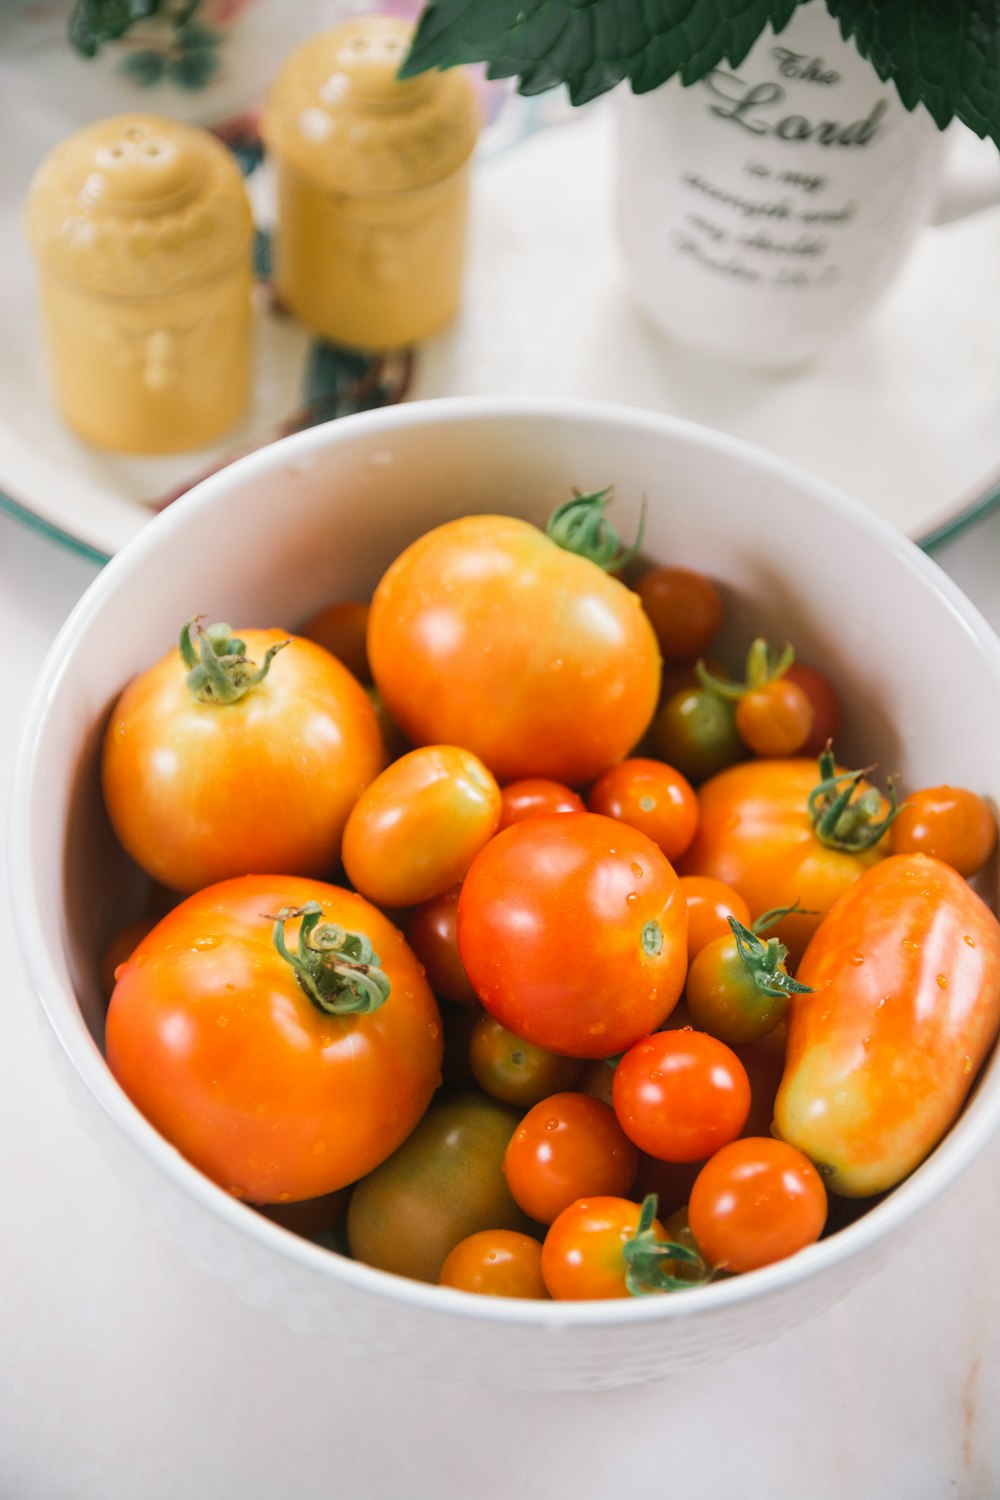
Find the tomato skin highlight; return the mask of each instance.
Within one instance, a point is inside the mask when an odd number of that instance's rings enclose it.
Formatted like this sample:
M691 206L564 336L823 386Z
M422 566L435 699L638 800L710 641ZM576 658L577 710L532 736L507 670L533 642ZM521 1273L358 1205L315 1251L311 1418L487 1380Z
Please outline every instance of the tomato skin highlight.
M458 942L463 964L484 1008L508 1030L551 1051L577 1058L603 1057L623 1050L662 1023L680 996L686 970L687 912L673 868L650 838L626 825L590 812L529 819L498 833L475 859L464 881L458 907Z
M748 760L718 773L698 787L699 823L693 842L677 866L681 875L709 876L732 887L745 899L753 922L773 908L799 906L803 909L785 916L768 929L768 936L776 936L789 948L788 969L792 972L830 904L862 874L888 854L888 835L864 852L850 853L822 845L813 831L807 800L819 781L816 761L806 758Z
M789 1011L786 1065L775 1105L775 1134L797 1146L822 1168L829 1189L850 1198L878 1193L898 1183L926 1157L952 1124L1000 1027L1000 923L957 872L929 855L892 855L868 871L844 893L819 927L800 965L799 976L815 993L793 997Z
M111 714L103 742L102 775L105 802L115 833L129 854L152 878L177 891L191 892L227 878L263 871L324 877L338 866L343 829L352 805L385 764L385 751L375 712L363 688L346 668L315 643L295 637L276 657L268 676L236 703L201 703L187 686L187 668L176 648L135 678L122 693ZM240 632L250 659L261 662L269 647L290 638L283 631L248 629Z
M586 810L584 802L577 793L560 783L542 778L525 778L507 784L501 790L501 813L498 831L526 818L566 812L581 812Z
M420 904L444 893L461 881L474 857L496 830L500 812L500 790L493 776L475 755L456 745L430 745L411 751L389 765L361 794L349 814L344 831L342 855L345 872L358 891L381 906L399 908Z
M541 1246L535 1239L511 1230L483 1230L464 1239L447 1256L438 1279L438 1284L474 1294L547 1300L548 1296L541 1270Z
M460 743L478 755L502 783L526 777L551 778L574 787L588 781L629 752L651 721L660 692L660 655L656 637L636 594L590 561L560 548L535 526L513 517L466 516L424 533L391 564L375 590L369 619L368 652L374 678L391 715L413 744Z
M257 1203L294 1201L330 1193L371 1171L408 1136L424 1113L438 1083L442 1046L440 1015L414 955L388 920L358 895L320 882L283 876L248 876L208 888L180 904L148 934L121 968L107 1017L107 1064L123 1089L154 1127L204 1173L235 1196ZM308 997L272 943L273 924L263 914L317 900L327 920L368 935L390 980L390 998L372 1014L335 1016L322 1012ZM291 947L296 924L287 923Z

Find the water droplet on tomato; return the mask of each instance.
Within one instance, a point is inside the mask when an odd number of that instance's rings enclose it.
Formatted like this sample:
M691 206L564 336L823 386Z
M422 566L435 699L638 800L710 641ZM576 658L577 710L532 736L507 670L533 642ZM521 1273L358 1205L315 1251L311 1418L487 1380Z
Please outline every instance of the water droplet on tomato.
M864 1037L862 1043L863 1048L866 1052L870 1050L872 1043L871 1037Z
M247 1197L247 1190L241 1186L235 1185L227 1185L225 1191L238 1200Z
M942 974L938 974L936 977L936 981L939 988L943 989L947 989L948 985L948 979L946 975Z
M597 1022L588 1027L588 1034L595 1036L603 1035L607 1031L606 1023L601 1022Z
M554 1117L551 1117L545 1120L544 1127L546 1131L554 1131L558 1129L559 1123L558 1119ZM520 1135L522 1139L525 1133L525 1132L521 1131Z
M439 1026L433 1022L428 1025L428 1032L432 1040L438 1037L440 1030Z
M320 1047L324 1049L331 1045L332 1038L326 1034L321 1034L318 1039Z
M902 941L902 946L912 951L919 951L919 944L912 939L904 938Z
M971 948L975 948L976 945L974 939L970 935L966 934L963 939L966 944Z
M855 953L850 955L849 962L852 966L860 966L864 964L865 960L865 956L860 953Z
M220 941L219 937L211 935L207 935L202 937L197 938L192 945L192 951L204 951L212 949L219 945Z
M633 891L626 894L626 902L631 905L635 903L638 899L638 892Z
M643 878L643 871L641 866L637 862L631 862L630 869L634 879L638 879L636 880Z
M963 1070L965 1074L970 1073L972 1066L970 1057L965 1057Z
M278 1202L283 1203L288 1203L291 1199L291 1194L287 1192L281 1192L278 1196Z
M216 1022L218 1027L225 1028L229 1023L229 1018L225 1015L219 1015Z

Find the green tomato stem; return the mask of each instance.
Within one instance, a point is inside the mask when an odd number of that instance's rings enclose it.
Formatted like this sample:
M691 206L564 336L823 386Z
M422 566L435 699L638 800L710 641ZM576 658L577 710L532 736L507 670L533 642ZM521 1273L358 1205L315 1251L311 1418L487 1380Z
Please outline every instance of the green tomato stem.
M786 644L780 656L764 638L758 637L751 644L746 658L744 682L737 682L719 677L709 671L702 659L696 663L695 670L698 679L703 687L730 702L737 701L746 695L785 675L795 660L795 653L791 644Z
M606 516L605 511L614 489L610 486L600 491L587 494L575 493L572 499L559 506L551 513L545 532L553 542L563 549L584 557L606 571L618 571L634 559L642 544L646 519L646 501L642 505L638 534L631 547L623 548L616 529Z
M765 942L731 915L728 920L741 961L757 989L770 998L786 998L793 994L813 993L811 987L802 984L788 974L783 966L789 950L775 937ZM783 914L796 909L790 907Z
M871 848L882 838L900 811L892 778L887 781L888 813L879 818L883 798L875 788L870 788L859 796L855 796L861 781L873 771L874 767L837 773L832 750L828 747L819 756L819 772L821 780L809 795L808 809L816 837L825 846L851 853L859 853Z
M233 636L229 625L219 622L205 629L201 624L201 617L195 617L183 625L179 640L179 653L188 669L187 686L201 702L223 705L234 703L265 679L274 656L290 641L279 642L268 649L259 668L245 656L245 642Z
M631 1238L623 1245L622 1254L626 1269L625 1278L627 1290L631 1296L642 1296L687 1289L710 1281L714 1272L696 1251L675 1242L657 1240L652 1228L657 1209L657 1194L651 1193L644 1198L637 1227ZM667 1269L668 1264L682 1262L697 1269L698 1274L689 1278L678 1278Z
M299 908L283 908L275 915L264 914L274 925L273 941L279 954L292 968L301 987L319 1009L331 1015L371 1014L384 1004L390 993L390 983L368 937L361 933L348 932L337 924L320 922L324 913L318 903L310 902ZM297 951L293 953L287 947L284 928L288 921L301 917Z

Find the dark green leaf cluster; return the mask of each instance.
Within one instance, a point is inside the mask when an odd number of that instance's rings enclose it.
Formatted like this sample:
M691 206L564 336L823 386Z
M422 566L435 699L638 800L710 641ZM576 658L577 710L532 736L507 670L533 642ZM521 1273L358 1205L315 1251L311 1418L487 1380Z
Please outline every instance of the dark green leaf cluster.
M430 69L483 61L491 78L517 77L520 92L532 95L564 83L574 104L583 104L626 80L635 92L648 92L675 76L689 86L723 63L738 67L767 25L780 32L802 0L430 0L423 11L403 77ZM956 115L981 136L990 135L1000 143L1000 0L826 0L845 37L852 40L884 81L893 81L906 108L924 104L941 128Z

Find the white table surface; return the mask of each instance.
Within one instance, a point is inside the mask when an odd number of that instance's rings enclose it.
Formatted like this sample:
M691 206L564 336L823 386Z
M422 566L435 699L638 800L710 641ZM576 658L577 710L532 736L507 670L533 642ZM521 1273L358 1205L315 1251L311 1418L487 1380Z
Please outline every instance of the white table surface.
M769 1346L669 1382L596 1395L522 1396L399 1378L390 1368L350 1362L243 1305L194 1267L144 1220L75 1121L45 1051L16 944L6 883L0 908L4 1024L0 1060L0 1179L4 1188L0 1256L0 1500L372 1500L605 1500L610 1494L718 1500L996 1500L1000 1490L1000 1140L992 1147L897 1261L828 1314ZM0 705L0 773L7 788L27 694L50 639L97 569L0 514L0 626L7 652ZM937 555L996 625L1000 624L1000 515L996 514Z

